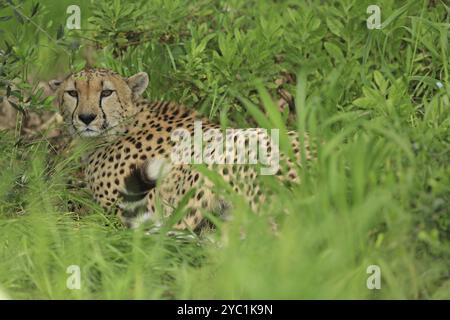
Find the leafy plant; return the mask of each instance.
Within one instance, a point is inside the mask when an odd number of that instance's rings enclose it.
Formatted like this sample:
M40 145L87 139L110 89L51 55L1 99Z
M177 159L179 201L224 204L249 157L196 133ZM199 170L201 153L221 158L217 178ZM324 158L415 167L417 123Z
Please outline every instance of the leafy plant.
M56 153L53 141L38 133L31 138L12 132L0 132L0 289L13 298L136 298L367 298L449 298L450 203L450 112L448 74L448 5L437 1L380 1L382 29L368 30L366 25L368 1L188 1L80 1L82 30L64 29L68 1L13 1L0 2L0 95L23 112L52 109L50 100L34 84L83 68L90 53L96 66L110 68L126 76L145 70L151 77L146 97L153 100L165 99L184 103L226 126L281 128L281 141L286 141L285 128L308 133L317 146L317 162L300 164L301 185L285 186L272 176L259 179L272 198L257 215L212 172L200 168L234 205L233 221L216 221L217 231L200 235L188 233L169 237L163 233L148 235L145 229L127 230L92 201L79 176L83 147L65 146ZM83 285L79 291L66 288L67 266L80 265ZM382 290L367 290L367 267L376 264L382 269ZM289 146L282 142L281 148L289 154ZM177 217L185 214L180 206Z

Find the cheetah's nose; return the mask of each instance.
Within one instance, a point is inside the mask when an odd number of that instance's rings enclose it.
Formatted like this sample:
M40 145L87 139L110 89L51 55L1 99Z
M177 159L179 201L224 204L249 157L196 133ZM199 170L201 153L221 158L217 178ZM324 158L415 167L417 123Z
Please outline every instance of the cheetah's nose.
M91 114L79 114L79 116L78 116L80 120L81 121L85 124L88 125L98 116L95 114L89 113Z

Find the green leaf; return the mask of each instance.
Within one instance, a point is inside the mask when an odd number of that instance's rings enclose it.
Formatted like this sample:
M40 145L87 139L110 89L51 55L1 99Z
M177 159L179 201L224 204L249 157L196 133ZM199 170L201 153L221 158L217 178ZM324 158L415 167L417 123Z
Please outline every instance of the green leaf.
M366 97L360 97L362 98L358 98L353 101L353 104L358 107L365 108L370 108L374 103L375 102L371 99Z
M375 82L380 90L381 90L382 94L385 94L388 86L388 82L384 79L382 74L377 70L375 70L374 73L374 78Z
M191 198L195 195L196 190L197 189L193 188L186 192L171 215L162 229L163 230L162 234L166 234L172 227L183 219L188 212L185 210L188 203Z
M382 29L386 27L394 21L400 16L407 11L407 9L415 2L410 2L406 4L393 12L381 25L381 27Z
M17 21L21 24L24 24L24 21L22 16L15 8L13 11Z
M61 39L64 35L64 28L62 24L60 25L59 26L57 32L56 38L57 40Z
M326 20L327 25L329 29L331 32L339 37L342 37L342 31L344 27L342 23L336 18L332 17L328 17Z
M343 54L340 48L336 45L330 42L326 42L324 45L325 48L329 55L334 58L336 62L341 61L342 61L345 59Z
M238 99L243 103L247 110L260 126L267 129L271 129L272 128L272 124L271 123L260 109L249 100L243 97L238 96Z
M30 18L31 17L35 16L38 11L40 3L39 5L39 2L35 3L32 7L31 12Z

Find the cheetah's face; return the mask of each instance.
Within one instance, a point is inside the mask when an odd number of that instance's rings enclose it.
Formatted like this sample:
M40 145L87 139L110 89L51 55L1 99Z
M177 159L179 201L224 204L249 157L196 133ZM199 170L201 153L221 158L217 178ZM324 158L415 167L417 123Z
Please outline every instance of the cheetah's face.
M106 132L115 132L120 131L120 124L127 118L133 114L134 104L134 100L143 93L148 84L148 77L146 73L141 72L129 78L124 78L110 70L90 69L69 76L63 81L54 80L50 82L50 87L56 92L61 113L70 131L83 137L91 137L98 136Z

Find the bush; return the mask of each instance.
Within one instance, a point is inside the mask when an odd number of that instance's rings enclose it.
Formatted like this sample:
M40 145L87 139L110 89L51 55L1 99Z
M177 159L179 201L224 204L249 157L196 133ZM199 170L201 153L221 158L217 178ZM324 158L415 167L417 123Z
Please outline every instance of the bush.
M0 27L0 93L22 114L14 131L0 133L0 286L13 298L353 298L449 298L450 213L448 204L450 200L450 124L448 70L448 14L442 2L380 1L383 26L379 31L366 29L368 1L313 1L309 4L294 1L119 1L81 1L82 30L64 29L68 1L13 1L1 2ZM53 152L56 142L42 134L20 135L21 121L31 112L55 109L36 84L84 67L87 58L94 60L97 66L111 68L126 76L144 70L151 76L147 98L179 101L224 124L237 127L266 126L276 127L279 115L289 128L307 132L319 142L317 161L300 171L302 184L288 188L270 177L262 181L277 196L258 216L237 201L233 221L219 224L215 233L201 236L170 237L123 229L114 217L106 216L79 184L80 147ZM66 289L67 269L71 264L82 267L81 290ZM367 269L371 265L381 266L382 290L367 290ZM275 220L279 226L276 233L268 227ZM272 111L258 117L252 110ZM235 200L240 196L231 193L227 196Z

